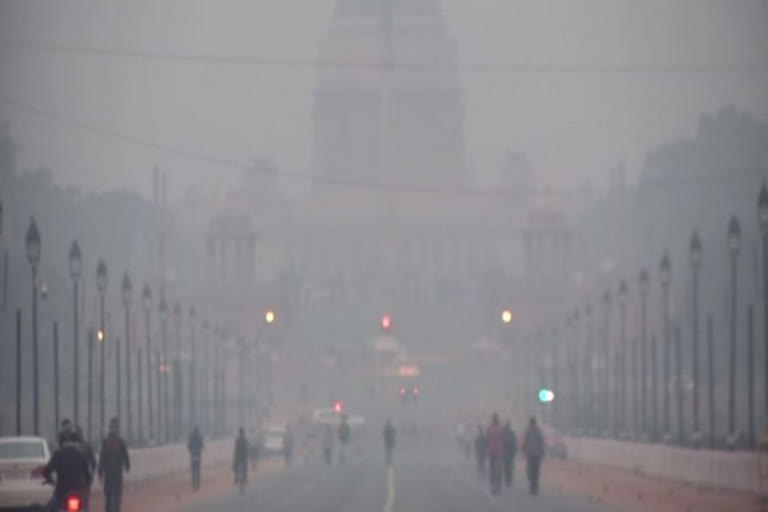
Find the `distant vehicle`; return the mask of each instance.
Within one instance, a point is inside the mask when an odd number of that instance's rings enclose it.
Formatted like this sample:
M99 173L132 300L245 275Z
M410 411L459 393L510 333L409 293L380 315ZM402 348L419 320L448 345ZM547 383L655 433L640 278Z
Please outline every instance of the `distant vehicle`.
M286 425L276 425L267 428L264 433L261 452L265 458L266 457L283 456L284 450L284 438L286 430Z
M26 508L43 507L48 503L52 495L52 487L43 485L43 470L49 459L51 454L46 440L39 437L1 437L0 442L0 506L14 508Z
M414 384L407 384L409 385L404 385L399 388L399 392L401 399L404 403L407 402L417 402L421 393L421 389L418 385Z
M545 452L547 456L563 459L566 459L568 455L567 445L561 434L555 429L549 425L545 424L540 426L545 439Z

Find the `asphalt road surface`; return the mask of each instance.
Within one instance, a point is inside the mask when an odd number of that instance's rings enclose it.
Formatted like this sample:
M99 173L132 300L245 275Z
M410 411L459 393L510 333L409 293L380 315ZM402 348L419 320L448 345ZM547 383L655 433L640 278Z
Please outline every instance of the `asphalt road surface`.
M537 497L529 496L521 475L515 475L520 479L512 489L504 489L501 497L489 494L487 482L480 482L469 464L443 457L438 461L432 461L424 454L400 454L390 469L372 456L359 456L342 466L338 464L328 469L316 463L263 476L247 488L244 494L239 494L236 489L211 501L188 508L185 512L207 512L211 511L232 512L248 511L287 512L487 512L495 511L607 512L607 509L588 503L582 498L563 495L544 487Z

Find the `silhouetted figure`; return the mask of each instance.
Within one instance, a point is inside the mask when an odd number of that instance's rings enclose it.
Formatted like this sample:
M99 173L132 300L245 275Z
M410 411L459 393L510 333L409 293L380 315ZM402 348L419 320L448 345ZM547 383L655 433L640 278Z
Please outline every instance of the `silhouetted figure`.
M385 457L387 465L391 464L393 451L395 444L396 431L389 418L386 422L383 432L383 436L385 445Z
M188 440L188 449L190 456L190 462L192 482L192 486L194 490L198 490L200 486L201 458L204 447L203 439L197 426L195 426Z
M130 470L130 461L125 441L119 435L119 424L117 418L112 418L109 423L109 431L107 436L103 441L99 459L98 470L99 477L103 482L103 489L106 512L119 512L121 507L123 484L123 473Z
M487 453L487 443L485 434L482 426L478 426L477 435L474 442L475 444L475 454L477 463L478 475L480 479L484 479L485 473L485 461Z
M92 475L88 468L88 460L82 451L75 434L70 430L64 430L59 437L59 447L49 461L43 471L43 476L46 482L53 483L52 474L56 474L54 493L48 509L57 511L66 498L71 493L77 493L87 505L87 490L91 483Z
M540 468L541 460L544 454L544 440L542 432L538 427L535 418L531 416L528 427L524 435L523 450L527 458L527 473L529 484L530 494L536 495L538 491Z
M508 419L504 426L503 436L504 442L504 454L503 458L504 466L504 472L505 482L507 487L512 487L514 479L514 465L517 449L517 441L515 433L511 427L511 423Z
M340 461L343 465L345 463L346 455L346 447L350 441L351 435L351 430L347 418L346 414L342 416L342 420L338 430L339 444L340 442L339 455Z
M497 413L493 413L491 423L488 428L487 437L487 445L489 464L489 477L492 494L497 495L501 494L502 464L502 460L504 453L504 443L503 430Z
M235 484L239 486L241 494L244 491L244 487L247 482L248 474L248 440L246 439L244 429L240 426L237 440L236 438L233 460L233 471L235 479Z

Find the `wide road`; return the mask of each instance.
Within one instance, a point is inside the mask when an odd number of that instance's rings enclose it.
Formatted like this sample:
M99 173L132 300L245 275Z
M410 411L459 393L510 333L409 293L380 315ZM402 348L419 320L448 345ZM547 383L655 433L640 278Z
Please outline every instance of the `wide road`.
M252 511L279 512L486 512L496 511L597 512L606 510L577 497L566 496L544 487L537 497L529 496L520 475L520 481L511 489L504 489L503 496L492 496L488 491L486 482L480 482L468 464L445 457L435 461L424 455L400 454L390 469L372 456L358 457L344 465L325 468L317 464L310 464L266 475L248 487L243 495L234 490L209 502L186 509L187 512L205 512L214 511L229 512Z

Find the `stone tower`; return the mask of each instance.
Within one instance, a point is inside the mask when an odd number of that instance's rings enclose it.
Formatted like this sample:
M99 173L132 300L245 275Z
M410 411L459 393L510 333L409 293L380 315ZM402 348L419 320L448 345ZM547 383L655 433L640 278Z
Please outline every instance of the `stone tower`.
M395 186L440 187L460 187L470 182L465 175L464 109L457 67L457 46L455 40L446 32L439 0L337 0L327 36L319 48L319 61L334 64L319 66L315 95L313 156L314 173L320 180L382 183Z

